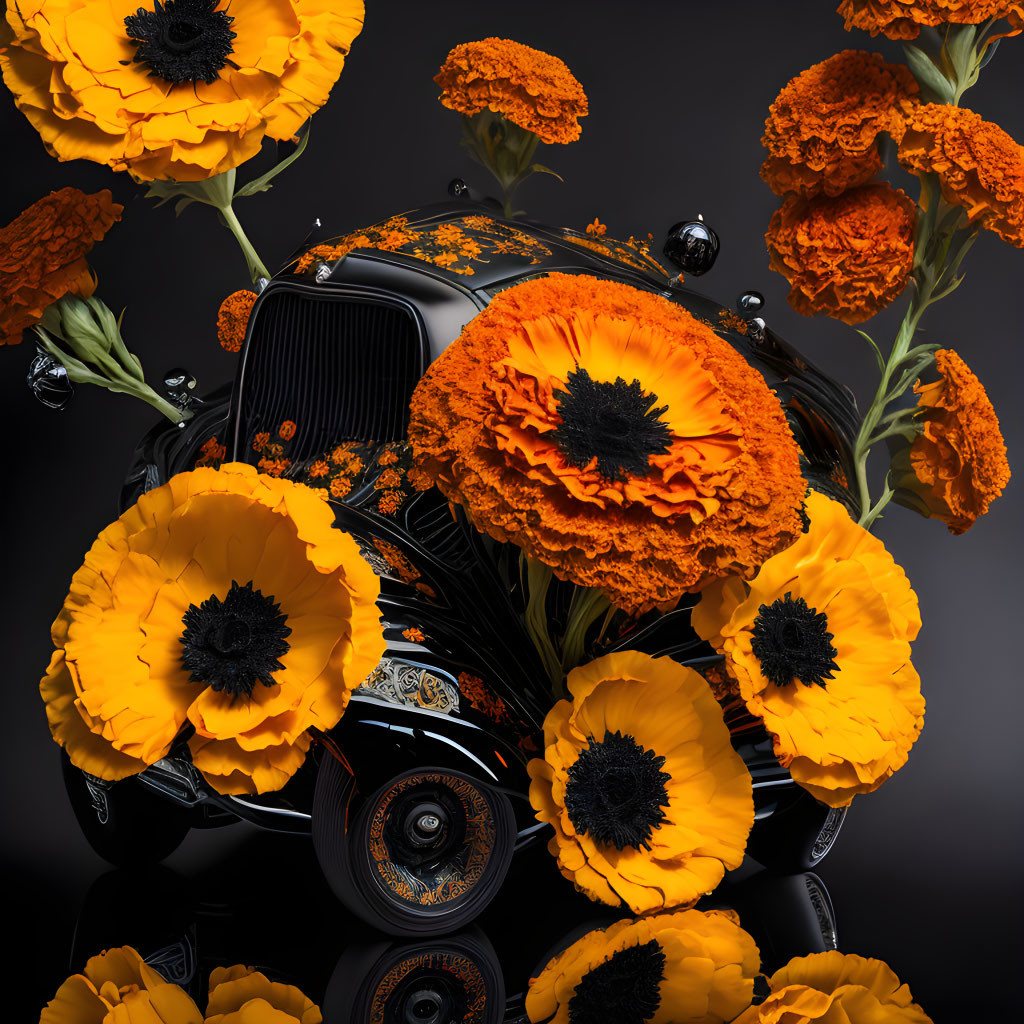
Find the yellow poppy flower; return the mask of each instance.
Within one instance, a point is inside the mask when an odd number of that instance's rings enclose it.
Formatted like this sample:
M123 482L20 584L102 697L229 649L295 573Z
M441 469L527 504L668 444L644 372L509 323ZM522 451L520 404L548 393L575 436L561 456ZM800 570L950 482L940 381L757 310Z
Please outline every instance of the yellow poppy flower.
M164 1024L203 1024L203 1016L186 992L177 985L169 983L155 970L147 965L137 951L128 945L106 951L89 959L83 972L67 979L41 1013L38 1024L110 1024L114 1021L127 1022L143 1021Z
M525 1004L530 1021L557 1024L594 1024L624 1020L642 1020L650 1024L724 1024L749 1005L760 963L759 951L733 912L685 910L632 921L624 919L603 930L591 931L551 960L530 984Z
M147 493L99 536L72 581L70 592L51 632L56 649L41 687L53 736L79 768L108 781L134 774L167 755L186 722L195 729L189 741L193 762L214 788L223 793L262 792L281 788L300 766L309 745L309 728L331 729L341 717L351 693L377 664L385 646L375 602L380 586L350 536L333 527L333 513L310 487L256 473L254 468L238 463L176 475L166 484Z
M48 151L60 160L87 159L129 172L138 180L201 181L237 166L259 151L263 138L288 139L326 101L363 22L363 0L168 0L141 7L137 0L9 0L5 21L0 20L0 69L17 105L40 135Z
M749 584L737 579L717 582L704 592L690 619L696 632L726 657L725 664L750 712L761 719L774 738L775 754L797 782L830 807L848 806L855 794L873 791L904 764L922 726L925 706L918 676L910 661L910 645L921 626L917 599L905 574L879 540L854 522L840 503L813 491L805 503L810 528L792 546L765 562Z
M574 699L557 703L544 722L544 758L530 761L530 799L539 819L552 825L556 833L548 845L563 874L592 899L616 906L625 903L637 914L688 905L716 887L727 869L740 866L754 815L751 777L731 745L729 733L709 686L699 674L670 660L631 651L607 655L570 672L566 683Z
M884 962L838 951L827 951L793 959L768 979L772 993L762 1002L750 1007L735 1020L734 1024L810 1024L817 1021L827 1024L880 1024L932 1024L931 1019L912 999L910 991Z

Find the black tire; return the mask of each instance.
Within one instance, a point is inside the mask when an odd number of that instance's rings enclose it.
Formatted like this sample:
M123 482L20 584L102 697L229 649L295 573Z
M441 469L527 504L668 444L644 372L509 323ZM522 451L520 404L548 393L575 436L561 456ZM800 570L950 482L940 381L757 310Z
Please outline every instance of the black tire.
M763 866L775 871L790 873L806 871L821 863L833 847L849 808L831 808L815 800L808 792L801 790L792 803L778 809L769 817L755 823L748 845L748 853Z
M474 930L425 942L360 944L341 955L327 988L323 1004L324 1019L335 1024L365 1024L368 1020L421 1024L498 1024L504 1019L506 1004L501 965L492 946L483 934Z
M98 786L90 782L84 773L73 765L63 749L61 754L64 783L74 814L85 837L94 851L105 860L116 866L126 866L155 863L165 858L177 848L190 830L191 815L187 809L178 807L147 791L133 778Z
M313 840L321 867L336 896L354 913L375 928L392 935L429 936L457 930L473 921L497 894L512 859L516 835L514 816L507 798L475 780L446 768L420 768L395 776L367 798L353 817L349 814L352 791L352 777L330 756L322 760L313 806Z

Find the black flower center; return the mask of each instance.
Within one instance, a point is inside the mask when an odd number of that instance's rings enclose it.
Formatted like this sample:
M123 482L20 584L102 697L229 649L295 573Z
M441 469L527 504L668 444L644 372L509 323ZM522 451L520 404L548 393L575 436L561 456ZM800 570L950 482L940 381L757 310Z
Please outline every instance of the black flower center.
M251 696L257 681L268 687L275 685L272 673L284 667L278 659L288 652L289 644L285 638L292 632L279 605L248 582L243 588L235 580L223 601L213 595L198 606L191 604L182 619L185 628L180 638L183 647L182 664L191 674L191 681L207 684L215 691L224 691L235 696Z
M666 759L642 748L631 736L607 732L602 742L592 739L568 771L569 779L565 794L565 804L570 820L577 832L588 834L597 842L614 845L617 849L646 847L653 831L667 820L661 808L669 806L666 784L672 776L660 770Z
M235 34L230 27L234 19L225 12L214 10L220 0L165 0L154 0L153 11L140 7L135 14L125 17L124 23L128 38L137 46L133 62L147 64L150 77L158 77L173 84L204 82L210 84L216 80L233 50L232 45Z
M584 468L597 458L596 471L609 481L645 476L650 470L650 456L669 451L672 441L671 428L659 418L669 407L655 407L657 395L645 392L636 378L629 385L620 376L614 383L593 381L586 369L578 367L567 375L567 390L555 392L562 424L549 435L571 465Z
M770 605L761 604L754 624L751 649L760 662L762 673L772 684L784 686L797 679L806 685L817 684L824 687L824 680L831 679L839 667L834 660L837 651L831 644L834 635L827 631L828 623L826 614L808 606L803 598L793 599L790 592Z
M576 987L568 1007L569 1024L640 1024L651 1019L657 1012L661 1002L660 985L664 978L666 956L659 943L653 939L646 943L630 947L616 952L605 961L585 974Z

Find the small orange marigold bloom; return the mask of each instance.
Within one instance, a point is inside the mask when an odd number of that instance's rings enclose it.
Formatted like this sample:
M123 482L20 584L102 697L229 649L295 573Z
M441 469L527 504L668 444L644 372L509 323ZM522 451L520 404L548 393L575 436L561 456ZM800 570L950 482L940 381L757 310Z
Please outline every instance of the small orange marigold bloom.
M403 630L402 635L411 642L422 643L425 639L425 635L420 629L413 627Z
M347 496L352 488L352 479L344 476L335 476L330 482L329 489L332 496L341 499Z
M395 490L389 490L382 493L378 500L378 510L381 514L388 515L394 515L401 507L404 501L404 496L401 491Z
M262 458L257 464L258 468L269 475L276 477L280 477L285 470L290 466L290 459L274 459Z
M947 24L980 24L992 18L1008 18L1012 29L1004 35L1017 35L1024 27L1024 7L1021 3L1004 0L841 0L837 10L845 19L845 30L856 28L869 32L872 37L882 34L891 39L908 40L917 38L922 26L935 27Z
M793 309L804 315L824 314L852 325L864 322L895 300L908 283L913 267L917 205L906 195L883 181L855 188L836 197L819 196L809 199L791 195L774 214L765 237L770 256L770 267L787 278L791 287L788 299Z
M217 437L213 436L204 443L200 450L200 455L197 459L195 465L197 466L212 466L216 469L226 457L226 446L218 443Z
M322 459L318 459L310 466L309 475L312 478L319 478L328 475L330 468L327 462Z
M389 449L386 449L378 455L377 460L378 464L384 466L393 465L399 461L398 455L393 451Z
M893 459L899 502L944 522L953 534L963 534L1003 491L1011 477L1004 441L995 411L982 383L953 350L937 350L935 360L940 379L934 383L914 385L924 429L907 451L899 452Z
M770 154L761 169L761 176L777 194L837 195L848 188L867 182L882 168L876 140L885 132L898 140L902 137L905 116L915 102L920 89L906 65L886 63L880 55L863 51L845 50L812 67L790 81L771 106L762 142Z
M297 426L294 421L286 420L280 426L278 431L279 437L286 441L293 438L297 428Z
M386 468L374 483L375 489L394 488L400 487L402 482L402 475L398 470L391 468Z
M599 237L606 235L607 230L607 226L600 222L598 218L595 218L594 221L587 225L586 230L587 234Z
M559 58L514 41L492 37L480 41L461 44L452 49L434 80L441 90L440 101L445 107L472 116L486 109L503 116L523 129L533 132L545 143L569 143L579 138L581 131L578 119L588 113L588 102L582 86Z
M217 333L220 344L227 352L238 353L243 344L251 311L258 295L250 290L239 290L226 297L219 308L217 322Z
M899 149L899 160L905 168L918 175L934 173L938 176L944 197L949 203L963 207L972 223L976 221L1016 247L1024 247L1024 149L999 127L967 109L941 104L930 104L919 107L908 121L907 129Z
M268 432L258 432L255 436L252 443L252 446L255 451L262 451L269 442L270 436Z
M95 279L84 257L121 216L123 207L113 202L109 189L89 195L74 187L66 187L35 202L0 231L0 345L20 344L23 331L37 324L49 306L68 293L90 297L95 289Z
M409 484L417 491L424 491L428 490L432 487L434 482L430 474L417 466L413 466L407 472L406 477Z

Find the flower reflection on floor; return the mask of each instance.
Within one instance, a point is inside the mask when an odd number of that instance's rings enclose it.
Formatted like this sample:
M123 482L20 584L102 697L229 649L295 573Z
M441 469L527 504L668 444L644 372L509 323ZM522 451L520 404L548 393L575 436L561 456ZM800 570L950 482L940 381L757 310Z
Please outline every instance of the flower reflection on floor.
M706 1022L776 1020L768 1012L776 1002L799 1021L826 1020L833 1000L852 1024L877 1020L861 1013L861 1004L903 1014L893 1020L929 1024L929 1019L884 963L838 954L836 922L827 888L815 874L777 875L743 869L694 910L630 919L568 891L543 849L518 861L501 894L474 925L453 935L431 938L390 938L368 929L334 902L306 845L282 835L242 833L239 841L219 845L213 863L181 875L164 866L105 872L90 886L76 924L67 978L40 1017L41 1024L319 1024L388 1024L413 1020L443 1024L537 1024L541 1021ZM588 1002L623 956L646 959L650 999L641 1007L595 1017ZM523 893L546 913L522 920Z

